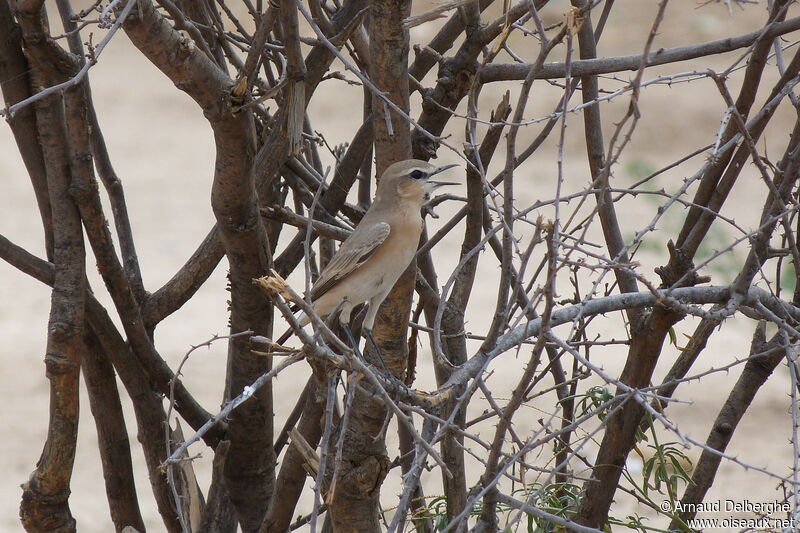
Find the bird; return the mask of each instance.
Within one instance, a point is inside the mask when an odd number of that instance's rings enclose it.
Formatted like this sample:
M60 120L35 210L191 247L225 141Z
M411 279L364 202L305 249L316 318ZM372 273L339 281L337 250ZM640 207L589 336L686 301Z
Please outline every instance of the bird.
M458 184L453 182L433 181L431 177L459 165L453 164L437 166L422 160L410 159L397 162L387 167L378 183L374 200L360 222L336 252L311 288L310 293L313 311L322 318L339 308L339 323L355 353L360 356L358 342L354 339L350 325L351 314L354 308L365 302L368 306L362 325L362 333L372 345L384 369L388 371L372 332L378 309L414 257L424 225L421 213L422 206L430 199L431 193L440 187ZM311 318L302 313L297 317L301 326L307 325ZM282 345L291 333L290 329L277 343Z

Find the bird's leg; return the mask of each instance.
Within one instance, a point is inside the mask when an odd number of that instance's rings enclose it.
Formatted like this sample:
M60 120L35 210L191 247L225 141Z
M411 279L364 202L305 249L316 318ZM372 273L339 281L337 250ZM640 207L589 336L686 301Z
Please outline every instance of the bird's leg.
M358 343L354 337L351 329L348 322L340 322L340 326L352 348L355 354L359 359L364 360L364 358L359 349Z
M374 351L383 369L388 375L392 375L382 356L381 352L375 339L373 335L372 330L367 328L363 328L363 334L371 344Z

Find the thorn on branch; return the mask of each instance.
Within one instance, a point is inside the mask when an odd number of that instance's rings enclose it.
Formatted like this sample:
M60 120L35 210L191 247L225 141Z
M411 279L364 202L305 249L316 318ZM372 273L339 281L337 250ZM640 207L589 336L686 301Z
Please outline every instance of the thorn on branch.
M322 77L321 81L325 81L331 79L336 79L344 82L349 85L356 86L363 86L360 82L346 78L340 71L334 71Z

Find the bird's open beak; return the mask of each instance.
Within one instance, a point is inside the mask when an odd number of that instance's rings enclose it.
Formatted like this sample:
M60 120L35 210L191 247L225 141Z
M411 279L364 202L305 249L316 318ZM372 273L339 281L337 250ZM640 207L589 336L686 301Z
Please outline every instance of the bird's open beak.
M432 176L440 173L451 168L458 167L458 164L449 164L437 168L429 174L429 178ZM427 183L435 188L448 185L459 185L455 182L448 182L428 180Z
M426 184L434 186L433 187L433 188L437 188L442 186L455 185L459 185L459 183L453 182L447 182L428 180Z
M427 176L430 177L437 174L449 169L452 168L459 166L458 164L451 164L439 167L438 167Z

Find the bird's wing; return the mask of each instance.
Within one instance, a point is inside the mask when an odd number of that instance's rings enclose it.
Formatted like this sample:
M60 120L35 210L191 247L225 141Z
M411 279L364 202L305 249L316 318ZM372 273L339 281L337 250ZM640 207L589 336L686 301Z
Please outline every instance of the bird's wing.
M353 233L341 246L312 287L311 292L312 301L317 299L329 290L339 281L346 277L367 261L388 236L390 232L390 225L384 221L372 224L362 225L356 228Z

